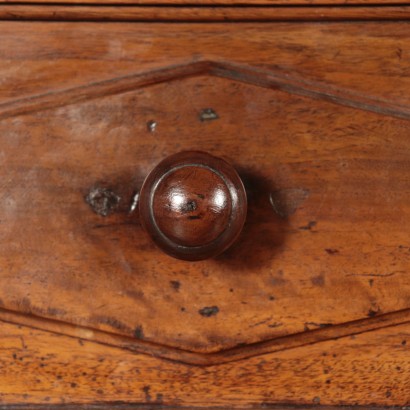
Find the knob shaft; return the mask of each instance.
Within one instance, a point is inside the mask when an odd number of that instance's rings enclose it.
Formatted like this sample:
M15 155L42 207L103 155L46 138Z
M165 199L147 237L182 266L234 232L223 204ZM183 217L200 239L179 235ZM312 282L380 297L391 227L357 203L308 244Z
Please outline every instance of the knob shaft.
M246 219L247 205L246 193L242 182L237 172L228 162L204 152L194 151L185 151L168 157L158 164L146 178L140 191L139 208L141 223L158 247L168 254L176 258L193 261L205 259L218 255L232 245L239 235Z

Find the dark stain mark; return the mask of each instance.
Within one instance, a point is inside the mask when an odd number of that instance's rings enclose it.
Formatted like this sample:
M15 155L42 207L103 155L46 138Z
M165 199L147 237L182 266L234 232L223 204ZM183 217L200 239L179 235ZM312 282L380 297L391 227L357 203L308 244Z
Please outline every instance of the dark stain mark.
M85 199L95 213L105 217L113 213L118 206L121 198L111 190L106 188L96 187L91 189Z
M311 326L312 327L317 328L324 328L329 327L333 325L332 323L323 323L309 322L305 322L304 325L304 330L307 331L312 330Z
M173 280L174 281L170 281L171 286L175 291L179 291L181 285L179 281Z
M392 394L391 391L386 391L386 395L385 393L386 397L387 398L391 397Z
M201 216L197 215L193 215L186 217L190 220L197 220L201 219Z
M325 251L330 255L334 255L339 253L339 250L330 248L326 248Z
M307 225L306 226L302 226L297 229L304 230L313 230L311 229L317 225L317 222L315 221L309 221Z
M78 339L78 341L79 345L84 346L84 341L82 339Z
M141 327L140 325L136 327L134 331L134 337L138 339L142 339L144 338L144 334L142 326Z
M78 385L74 382L73 382L70 384L71 388L76 388L77 386Z
M401 343L402 346L405 346L407 344L406 340L403 340Z
M282 218L286 218L295 213L298 208L304 200L305 201L309 196L309 191L305 189L299 188L292 188L290 189L283 189L271 192L269 196L269 199L274 211L278 215Z
M372 308L370 308L367 314L368 317L373 317L377 315L380 311L380 307L378 307L377 310L376 310Z
M154 132L156 131L157 123L155 120L151 120L147 122L147 130L150 132Z
M401 48L397 48L396 53L397 56L401 61L402 57L402 50Z
M369 281L369 286L372 287L373 287L374 281L374 279L369 279L368 283Z
M121 331L127 333L131 333L132 329L120 321L116 319L111 317L99 316L93 316L92 318L93 322L94 320L98 322L100 324L104 324Z
M211 108L206 108L202 110L201 111L199 117L200 121L202 122L215 120L219 119L219 117L217 113Z
M321 275L316 276L311 278L311 283L315 286L323 287L325 283L325 280L323 276Z
M326 382L326 384L330 384L331 383L331 379L327 379Z
M59 380L62 380L62 375L58 375L55 377Z
M276 298L272 295L270 295L269 298L270 301L274 301L275 299Z
M144 386L143 389L142 389L145 395L145 398L146 402L150 402L152 398L150 394L150 386Z
M65 315L66 313L66 311L61 309L53 308L49 307L48 309L47 307L47 314L51 316L60 316L60 317Z
M97 391L96 391L99 395L103 395L104 393L105 392L101 389L97 389Z
M213 306L209 307L205 307L199 310L199 314L205 317L209 317L217 315L219 311L219 308L216 306Z
M401 367L400 366L396 366L396 369L397 371L401 371Z
M253 328L267 323L268 322L272 320L272 317L270 317L266 319L253 324L249 326L249 328Z
M15 361L17 358L16 352L15 354L14 352L12 356Z
M0 307L4 307L4 304L1 298L0 300Z
M185 312L186 310L186 308L184 307L182 307L180 308L181 312Z
M183 204L181 205L179 209L181 213L188 213L193 211L197 209L197 204L195 200L190 200Z
M385 273L386 274L380 273L368 273L358 274L354 273L346 275L347 276L354 276L373 277L389 277L393 276L398 273L405 273L405 271L393 271L395 272Z
M201 199L204 199L205 197L206 196L200 193L196 193L197 197Z
M279 327L283 325L283 323L279 322L275 322L273 323L268 325L269 328L275 328Z
M127 296L128 296L134 299L139 300L144 297L144 292L140 290L126 290L125 292Z
M230 287L229 292L233 293L231 292L234 292L234 290L235 289L231 288Z
M282 277L271 277L270 279L270 283L274 286L278 286L286 284L287 281ZM282 276L281 271L277 272Z

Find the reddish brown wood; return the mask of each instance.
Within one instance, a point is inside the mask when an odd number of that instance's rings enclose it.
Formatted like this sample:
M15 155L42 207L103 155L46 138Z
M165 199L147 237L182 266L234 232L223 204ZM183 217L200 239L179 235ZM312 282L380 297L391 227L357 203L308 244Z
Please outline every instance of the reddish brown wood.
M143 226L157 245L168 254L177 258L187 260L200 260L216 256L230 247L238 237L243 227L246 217L247 204L245 189L239 176L232 166L225 161L203 152L191 151L185 151L171 156L163 160L149 174L143 184L139 198L140 219Z
M247 407L282 403L315 404L407 405L409 396L408 343L409 291L410 152L409 131L410 103L407 47L410 24L405 22L236 24L34 23L2 22L0 49L0 151L2 183L0 189L0 319L60 333L55 334L3 324L0 348L0 399L5 403L107 402L112 401L174 405ZM137 192L153 166L172 153L184 150L200 150L229 158L248 190L249 218L238 243L218 258L194 263L172 259L154 248L140 227L134 207ZM201 111L211 107L218 117L213 121L201 121Z
M2 404L49 404L90 403L135 404L172 406L185 408L218 406L226 409L241 408L265 409L277 404L277 410L296 410L292 404L302 409L320 405L317 409L334 410L323 407L327 405L409 406L410 357L409 353L410 325L406 324L350 337L345 337L279 352L271 353L241 361L208 367L199 367L160 359L144 354L133 354L123 350L76 339L0 322L0 380Z
M320 7L304 6L278 6L272 7L268 6L248 7L222 7L207 6L194 7L190 6L180 7L131 6L133 5L119 7L106 5L88 6L71 4L71 5L59 5L53 4L47 5L13 4L15 5L4 4L0 3L0 20L34 20L57 21L150 21L154 22L163 21L219 22L232 21L238 22L251 21L267 22L272 21L331 21L378 20L382 21L391 20L410 20L410 7L404 4L400 6L376 6L372 7L358 6L324 6Z
M367 0L201 0L199 3L192 0L121 0L120 5L149 6L170 6L174 5L189 6L203 5L214 6L257 6L264 5L275 6L286 5L291 6L295 5L320 6L343 6L356 5L375 6L379 5L383 6L394 5L409 5L409 0L373 0L370 2ZM59 4L59 3L71 5L82 4L113 5L113 0L22 0L18 1L14 0L0 0L0 3L16 5L23 3L31 3L47 5Z
M239 346L214 353L199 353L148 342L142 339L124 336L84 326L80 326L57 320L47 319L43 317L16 312L0 308L0 320L6 323L10 323L62 335L78 338L84 341L91 341L104 345L122 348L128 352L132 352L170 360L176 362L196 366L211 366L241 361L270 353L280 352L330 340L334 340L349 336L354 337L363 333L374 331L410 322L410 310L394 312L380 316L376 316L336 326L323 326L313 331L299 333L295 335L286 336L263 342Z

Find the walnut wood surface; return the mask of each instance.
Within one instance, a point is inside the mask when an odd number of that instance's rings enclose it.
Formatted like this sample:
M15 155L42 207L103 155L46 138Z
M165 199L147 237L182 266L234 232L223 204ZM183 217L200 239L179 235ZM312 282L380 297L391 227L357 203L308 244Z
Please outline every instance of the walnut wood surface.
M6 119L0 125L6 155L3 163L13 181L2 188L9 207L3 208L3 279L9 286L0 294L4 307L110 331L184 349L202 352L216 351L242 343L250 343L409 308L407 225L409 221L408 178L409 160L408 121L211 76L183 78L139 90ZM171 260L156 250L138 228L136 216L129 212L132 197L151 168L165 156L181 149L199 149L230 157L243 176L250 196L248 224L237 247L219 259L194 265ZM84 199L94 189L110 189L123 200L106 219L95 213ZM211 107L220 115L218 120L203 123L198 116L203 107ZM158 129L151 134L145 125L153 118L158 122ZM31 212L25 212L27 189L30 193ZM24 235L16 236L15 226L24 226ZM92 300L86 296L94 289Z
M408 0L373 0L370 2L367 0L202 0L198 1L190 0L121 0L119 3L112 0L18 0L0 0L0 3L17 5L27 3L50 5L62 3L70 5L83 4L107 4L120 6L124 4L138 6L142 5L161 6L170 6L174 5L189 6L203 5L216 6L250 6L267 5L271 6L286 5L324 6L329 5L339 5L343 6L350 5L364 5L368 6L381 5L391 5L410 4Z
M114 87L115 92L130 88L129 80L136 74L151 73L150 83L161 78L161 69L168 67L176 68L189 63L207 61L228 62L232 65L252 66L259 70L259 82L269 73L283 81L290 76L301 85L309 86L320 83L324 95L336 87L346 90L351 90L355 98L364 98L363 104L369 104L366 98L372 98L381 106L389 102L409 109L410 105L407 45L409 41L410 23L384 22L313 24L259 23L235 24L150 24L118 23L102 24L88 23L0 22L1 39L0 46L0 71L2 82L0 89L0 104L13 101L17 104L23 98L42 94L50 97L57 92L79 86L74 92L73 102L83 97L84 86L90 86L99 81L107 80L105 95ZM245 74L238 73L242 78L246 78ZM384 30L379 31L382 23Z
M102 338L96 343L4 324L0 347L0 399L6 403L119 401L194 406L245 406L277 403L324 404L407 405L409 396L408 325L409 301L410 142L409 135L410 101L407 45L410 37L410 23L289 24L163 24L19 23L1 22L0 27L0 111L1 169L0 292L2 320L18 321L11 311L20 312L28 325L49 317L49 330L81 338ZM137 193L148 171L167 155L186 149L204 150L229 159L243 178L249 198L248 220L242 238L232 250L214 260L192 263L173 260L153 247L142 231L134 207ZM192 363L184 355L202 358L209 353L223 357L238 348L245 353L231 361ZM100 344L124 344L127 338L153 348L141 354ZM360 322L361 332L379 327L384 319L389 327L346 338ZM149 356L156 349L174 353L173 362ZM211 108L218 116L204 121L200 113ZM279 353L273 343L288 338ZM261 343L268 343L268 351L257 350Z
M6 119L0 123L4 156L3 164L12 178L2 189L4 199L1 266L7 266L0 278L7 286L0 289L0 298L5 308L62 320L197 352L216 351L243 343L251 343L409 308L408 253L409 190L408 171L410 166L409 121L211 76L185 78L129 92ZM242 176L249 195L248 222L237 246L217 259L195 263L174 261L154 248L139 227L136 214L129 211L133 196L152 167L169 154L188 149L204 150L230 159ZM119 205L106 218L94 212L84 198L94 189L109 189L121 198ZM198 116L203 107L212 107L219 116L218 120L202 122ZM159 123L156 132L148 131L146 125L153 118ZM25 211L27 194L30 198L30 212ZM25 227L19 236L16 226ZM86 297L93 288L93 298Z
M16 404L35 403L48 405L63 403L127 403L194 407L215 406L265 409L272 405L279 404L318 405L340 405L409 406L410 357L409 352L410 324L402 325L350 337L346 337L280 352L268 354L243 361L203 368L157 359L147 355L132 354L117 348L103 346L90 342L0 322L0 382L2 403ZM282 410L288 407L278 407Z
M0 3L0 20L34 20L57 21L150 21L154 22L163 21L221 22L232 21L238 22L249 21L267 22L272 21L317 21L392 20L410 20L410 7L405 5L367 7L363 6L324 6L320 7L304 6L288 6L226 7L204 6L196 7L190 6L180 7L170 6L166 7L146 6L125 6L119 7L111 5L66 5L50 4L46 6L39 4L35 5L27 4L4 4Z

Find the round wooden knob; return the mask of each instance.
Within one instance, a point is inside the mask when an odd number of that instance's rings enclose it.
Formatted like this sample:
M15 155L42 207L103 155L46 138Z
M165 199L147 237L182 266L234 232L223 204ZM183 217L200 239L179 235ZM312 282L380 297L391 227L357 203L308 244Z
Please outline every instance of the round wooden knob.
M168 254L178 259L191 260L199 260L206 259L221 253L229 247L238 237L246 220L247 203L246 194L242 181L233 167L224 160L203 152L193 151L186 151L168 157L157 165L146 178L140 191L139 208L141 223L158 247Z

